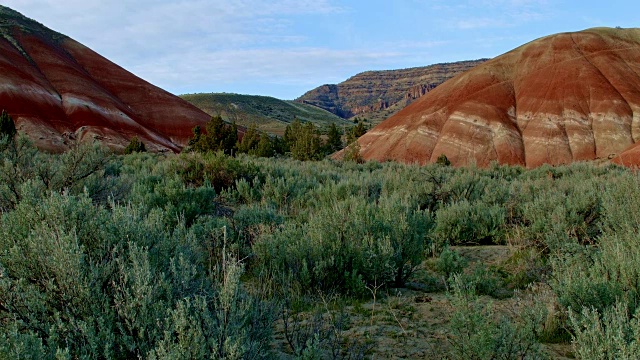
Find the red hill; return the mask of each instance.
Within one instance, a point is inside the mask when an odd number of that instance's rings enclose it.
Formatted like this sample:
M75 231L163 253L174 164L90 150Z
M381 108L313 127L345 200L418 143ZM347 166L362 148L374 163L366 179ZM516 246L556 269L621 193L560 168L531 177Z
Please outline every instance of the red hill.
M191 129L197 125L204 125L209 119L208 115L185 101L139 78L72 39L57 33L30 19L8 8L0 6L0 109L5 109L13 118L19 131L28 135L38 147L53 151L62 151L78 140L97 139L115 149L125 147L133 136L138 136L151 149L157 151L179 151L191 135Z
M494 161L504 164L517 164L533 167L546 163L562 164L574 161L613 158L622 153L615 161L624 160L625 164L640 163L640 150L632 147L640 138L640 29L618 29L598 28L572 33L564 33L539 39L478 66L446 82L370 131L359 139L363 157L368 160L395 160L405 162L432 163L443 153L455 165L465 165L473 163L484 166Z

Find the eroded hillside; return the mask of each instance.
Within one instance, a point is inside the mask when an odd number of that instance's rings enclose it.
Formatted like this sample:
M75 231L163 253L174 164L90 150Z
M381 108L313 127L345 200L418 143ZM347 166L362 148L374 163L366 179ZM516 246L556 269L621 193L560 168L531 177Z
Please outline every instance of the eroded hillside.
M186 143L194 126L205 124L210 117L189 103L139 78L67 36L57 33L9 8L0 6L0 108L6 110L13 118L19 131L29 136L38 147L52 151L64 151L80 140L97 140L114 149L123 149L134 135L141 139L149 149L159 151L179 151Z

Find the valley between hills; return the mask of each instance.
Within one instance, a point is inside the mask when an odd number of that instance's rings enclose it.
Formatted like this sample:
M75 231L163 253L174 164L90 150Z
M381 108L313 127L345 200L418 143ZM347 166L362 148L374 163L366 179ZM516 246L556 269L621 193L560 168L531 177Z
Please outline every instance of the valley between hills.
M640 164L640 28L596 28L541 37L497 57L398 70L362 72L338 84L323 85L289 101L263 96L217 93L174 95L142 79L85 46L5 6L0 9L0 359L532 359L640 359L640 246L639 242Z

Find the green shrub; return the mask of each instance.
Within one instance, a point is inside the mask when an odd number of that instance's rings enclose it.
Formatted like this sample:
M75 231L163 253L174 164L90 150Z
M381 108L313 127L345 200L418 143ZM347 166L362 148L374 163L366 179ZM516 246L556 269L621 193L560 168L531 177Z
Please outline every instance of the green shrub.
M182 154L172 162L172 166L185 184L191 187L199 187L208 184L219 194L224 190L234 187L237 180L242 179L249 181L253 180L256 175L256 171L252 166L246 165L234 158L227 156L221 152L213 153L210 152L205 154L192 153Z
M385 201L376 206L361 199L351 198L320 210L309 217L308 222L298 225L285 225L284 229L266 237L255 249L258 258L265 262L261 265L282 274L291 274L296 282L309 291L318 290L327 292L334 291L359 296L365 293L365 286L376 284L402 285L421 261L427 244L424 231L429 227L429 217L425 213L409 208L398 200Z
M236 149L238 138L238 129L236 123L228 124L219 116L213 116L209 122L208 121L205 127L205 133L202 133L200 126L196 126L193 130L194 137L189 142L189 149L195 151L203 153L210 152L218 152L220 151L228 155L232 155Z
M141 142L137 136L134 136L130 141L130 143L126 146L124 150L124 154L130 154L138 152L146 152L146 148L143 142Z
M495 181L488 177L484 171L476 168L462 168L453 170L449 169L441 169L446 180L441 185L442 197L445 203L451 204L466 201L470 203L475 203L485 196L487 187L490 183Z
M0 138L5 137L11 142L15 136L17 132L15 126L15 124L11 116L3 109L0 115Z
M172 226L176 226L179 222L183 221L189 226L200 216L213 214L217 207L215 202L216 192L213 188L207 185L195 188L185 186L179 178L175 175L162 177L151 176L141 179L134 183L131 187L130 201L148 212L154 209L162 210L165 224Z
M522 218L521 229L528 245L532 245L545 252L564 252L567 247L572 247L576 245L592 244L596 242L601 233L602 209L602 198L603 192L599 185L603 180L596 178L581 179L585 174L579 173L573 178L566 176L558 180L549 180L527 183L526 188L519 188L527 194L518 199L521 204L519 211Z
M233 215L230 226L236 238L235 240L240 246L240 253L243 258L250 255L254 244L266 235L274 233L284 222L284 218L278 214L271 208L264 208L253 205L254 206L244 206L237 209Z
M507 285L510 289L524 290L532 283L545 281L550 272L550 266L545 258L536 248L523 248L515 251L511 257L503 264L508 274L506 279Z
M447 246L440 254L436 263L436 270L445 276L445 279L449 279L452 275L456 274L460 274L466 267L468 263L466 259L460 255L458 251L451 250L451 248Z
M482 202L472 203L464 200L439 209L436 213L436 224L433 236L439 246L452 245L481 244L501 243L504 240L505 210L498 206L488 206Z
M32 183L32 189L39 188L38 193L66 191L71 194L78 194L86 192L93 198L97 200L105 200L108 194L118 194L121 186L105 173L105 169L111 158L105 149L97 144L80 144L73 147L63 154L55 155L40 153L25 136L20 136L0 153L0 210L9 210L15 207L22 199L21 186L28 182Z
M560 303L574 315L592 309L600 314L604 314L617 304L624 304L630 313L634 313L640 303L640 272L638 268L636 259L640 254L640 247L637 243L637 232L601 236L599 249L586 249L582 252L557 258L553 263L555 277L552 285Z
M448 338L451 348L449 357L453 359L541 359L547 357L536 340L535 325L530 319L521 319L519 323L505 317L497 317L490 305L486 306L477 300L473 284L465 283L460 275L454 275L451 282L452 291L451 298L453 313L450 323L450 332Z
M573 344L578 358L586 360L607 359L640 359L640 319L637 314L631 318L626 305L619 303L601 313L595 309L583 308L580 314L570 314L571 325L575 332L573 339Z
M240 283L241 266L229 256L225 262L212 264L207 261L207 245L181 224L172 229L162 225L163 215L158 211L145 212L133 207L113 204L111 209L95 206L87 196L77 197L55 193L45 198L24 197L15 210L4 214L0 220L0 321L8 326L0 328L0 354L11 356L19 351L29 351L19 356L38 358L70 357L79 358L185 357L189 354L224 357L252 357L269 353L271 310L257 299L247 294Z
M450 160L449 160L445 154L442 154L437 158L436 163L437 165L444 166L450 166L451 164Z
M10 320L10 322L3 324L6 328L2 331L0 331L0 358L7 359L24 359L35 360L44 359L48 356L46 347L44 345L42 340L36 333L27 331L20 331L20 322L17 320Z
M587 255L576 255L559 258L554 262L554 273L556 277L552 285L558 296L559 303L568 309L579 312L584 308L593 308L600 312L612 306L619 300L636 301L637 295L636 288L629 294L622 284L609 277L617 272L615 268L610 269L604 268L605 264ZM627 294L631 295L634 299L627 299Z
M504 275L492 267L488 267L484 265L479 265L474 268L472 273L463 276L464 281L470 283L475 284L475 291L477 295L487 295L496 298L506 298L511 296L512 292L506 288L506 285Z
M38 151L31 144L26 136L19 136L17 139L9 141L8 138L0 139L5 144L4 148L0 153L0 211L4 212L15 208L22 198L22 194L21 189L22 185L28 182L36 182L38 175ZM46 186L42 185L40 187L44 188Z

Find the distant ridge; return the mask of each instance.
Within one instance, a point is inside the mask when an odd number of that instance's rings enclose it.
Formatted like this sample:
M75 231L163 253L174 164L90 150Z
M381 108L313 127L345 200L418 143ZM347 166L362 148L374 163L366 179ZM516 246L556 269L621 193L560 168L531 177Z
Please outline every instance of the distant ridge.
M313 105L331 112L343 118L364 117L376 124L387 118L447 80L488 60L486 59L464 61L403 69L378 71L369 71L358 74L339 84L331 85L324 85L310 91L295 100L297 102Z

